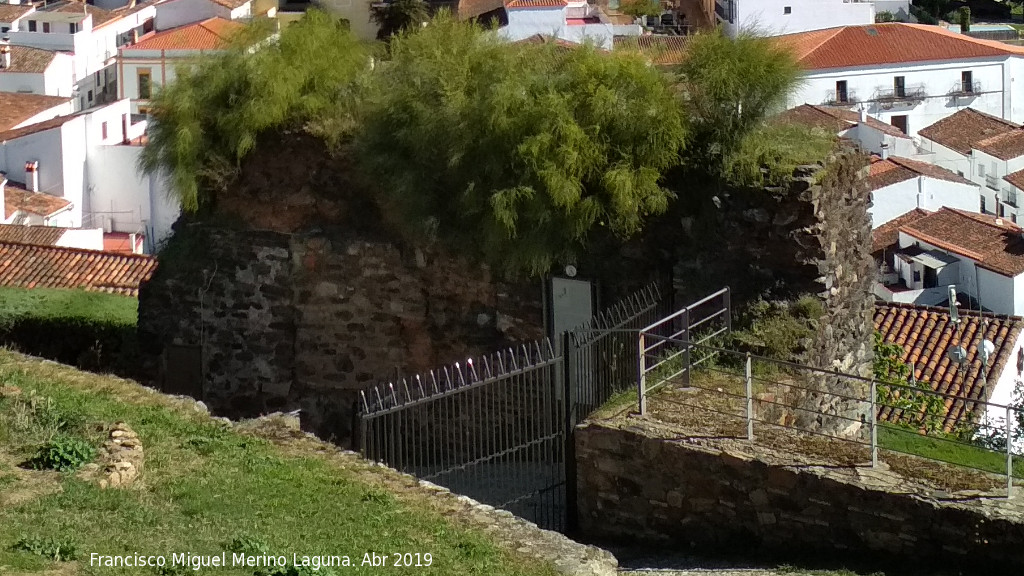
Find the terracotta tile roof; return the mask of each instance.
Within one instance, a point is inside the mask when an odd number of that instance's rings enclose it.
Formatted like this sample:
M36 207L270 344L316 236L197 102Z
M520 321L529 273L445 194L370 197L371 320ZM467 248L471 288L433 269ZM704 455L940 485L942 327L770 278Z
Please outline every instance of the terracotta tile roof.
M26 3L18 5L10 4L0 4L0 22L11 23L30 12L34 9L33 5Z
M23 46L11 45L11 66L8 68L0 68L0 73L43 73L53 61L56 56L56 52Z
M899 228L931 214L931 212L918 208L891 220L873 230L872 235L872 254L877 257L880 257L883 251L891 254L897 250Z
M1016 129L984 139L975 143L974 148L1002 160L1010 160L1024 155L1024 129Z
M688 38L684 36L648 35L646 36L615 36L613 40L613 49L635 51L640 53L650 60L653 64L662 66L679 64L684 60Z
M10 243L29 244L45 246L55 246L69 228L46 226L33 226L0 224L0 243Z
M1012 185L1019 189L1024 190L1024 170L1019 170L1003 177L1003 179Z
M93 27L97 27L110 21L116 19L120 15L112 11L99 8L93 5L75 0L70 0L66 2L59 2L49 6L39 7L41 11L73 14L78 13L82 14L84 20L85 14L92 15L92 23Z
M843 108L808 104L803 104L778 114L776 118L781 121L798 123L833 130L840 132L854 127L860 124L860 116L859 112ZM907 135L897 128L868 115L866 122L867 126L871 127L887 135L900 138L909 139Z
M567 5L567 0L509 0L505 2L505 8L538 8L561 7Z
M0 131L10 130L14 127L47 110L69 102L70 98L32 94L8 92L0 92Z
M1024 48L974 38L947 30L943 27L903 23L881 23L872 25L849 26L791 34L778 37L779 41L793 50L800 64L806 69L813 70L932 61L955 61L979 58L991 58L1024 53Z
M901 361L914 364L914 377L920 382L928 382L933 390L955 396L985 401L991 398L994 385L1006 366L1018 365L1017 351L1014 347L1024 325L1024 318L984 313L961 309L959 314L961 321L959 326L950 322L948 309L904 304L876 304L874 318L875 329L880 332L884 341L900 346L904 352ZM958 424L970 421L983 407L971 402L946 399L945 430L951 432ZM949 359L948 350L962 342L967 354L967 369L962 374ZM977 355L981 338L993 343L996 349L985 368ZM898 412L883 408L880 412L880 417L890 421L899 421L901 416Z
M151 256L117 254L101 251L7 243L0 243L0 285L30 288L40 287L61 288L75 288L137 296L139 285L151 277L157 266L157 260Z
M964 155L968 155L974 145L979 142L997 135L1008 133L1020 128L1018 124L969 108L961 110L918 131L919 135L952 150Z
M46 218L61 212L69 208L72 204L68 200L48 194L29 191L20 184L8 181L4 188L4 208L5 220L11 218L18 210Z
M899 231L935 246L976 261L980 267L1011 277L1024 273L1024 240L1021 236L1021 228L1007 220L988 215L976 214L949 208L943 208L934 213L901 227Z
M167 30L156 34L129 47L125 47L123 51L144 50L211 50L224 47L231 36L244 28L242 24L221 18L211 18L204 21Z
M920 176L967 185L975 185L973 182L947 169L928 163L901 157L891 156L887 159L883 160L877 156L873 156L871 160L869 182L869 189L872 191Z
M75 114L59 116L41 122L30 124L26 126L0 132L0 142L12 140L33 134L60 127L66 123L83 114L83 111Z
M459 0L454 10L459 18L463 20L473 19L493 11L504 9L505 4L505 0Z

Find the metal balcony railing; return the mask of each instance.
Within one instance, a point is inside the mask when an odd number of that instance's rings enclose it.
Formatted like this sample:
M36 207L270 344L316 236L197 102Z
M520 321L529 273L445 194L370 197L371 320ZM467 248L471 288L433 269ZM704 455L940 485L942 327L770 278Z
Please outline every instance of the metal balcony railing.
M1018 200L1018 196L1016 191L1005 190L1003 195L1004 195L1002 202L1003 204L1011 206L1015 208L1019 208Z
M999 180L996 176L990 175L986 175L985 178L987 187L993 190L1000 191Z
M927 96L926 88L922 85L912 87L908 87L900 91L893 88L880 88L876 90L873 100L879 102L915 102L924 100Z
M828 91L822 101L822 105L833 106L851 105L860 102L855 91L849 91L844 95L838 93L834 91Z
M982 91L981 85L979 81L966 82L968 83L960 82L955 83L948 93L949 96L956 97L973 96L981 93Z

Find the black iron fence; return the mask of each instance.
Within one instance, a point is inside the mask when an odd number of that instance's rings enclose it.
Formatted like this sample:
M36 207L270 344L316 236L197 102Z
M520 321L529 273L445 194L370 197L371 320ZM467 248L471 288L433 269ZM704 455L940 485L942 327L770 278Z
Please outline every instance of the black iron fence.
M560 336L555 343L543 340L363 391L360 421L360 449L366 458L379 461L485 503L505 509L551 530L570 531L574 524L574 487L573 428L616 393L634 389L638 370L637 342L640 331L662 315L664 298L656 286L652 285L630 296L583 325Z

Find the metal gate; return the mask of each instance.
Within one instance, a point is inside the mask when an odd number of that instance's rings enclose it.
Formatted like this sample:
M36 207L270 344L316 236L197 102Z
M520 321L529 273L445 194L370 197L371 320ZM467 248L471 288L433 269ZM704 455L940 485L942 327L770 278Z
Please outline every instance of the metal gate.
M653 285L629 297L583 325L562 335L555 344L546 339L363 391L360 419L360 446L364 456L533 521L541 527L565 532L574 529L575 471L573 428L617 392L634 389L641 370L638 346L640 331L662 317L661 294Z

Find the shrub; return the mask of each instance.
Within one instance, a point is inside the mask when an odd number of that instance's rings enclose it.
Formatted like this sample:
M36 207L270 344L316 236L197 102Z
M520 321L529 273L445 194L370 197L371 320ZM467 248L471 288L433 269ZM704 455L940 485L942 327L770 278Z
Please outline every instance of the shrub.
M58 561L70 561L77 559L77 547L73 539L69 538L62 538L31 536L23 536L13 545L12 549L16 551L23 551L35 555Z
M66 434L59 434L41 447L37 455L32 462L33 467L40 469L51 469L63 472L75 470L95 457L96 451L88 442L79 437Z

